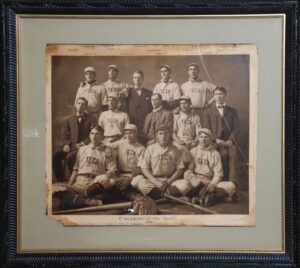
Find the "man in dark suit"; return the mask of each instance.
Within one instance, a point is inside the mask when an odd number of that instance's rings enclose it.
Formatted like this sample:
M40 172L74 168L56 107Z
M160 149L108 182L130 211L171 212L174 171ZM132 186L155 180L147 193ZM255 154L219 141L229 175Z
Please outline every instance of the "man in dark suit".
M68 119L65 123L63 127L63 145L61 149L53 153L53 162L52 164L54 173L57 180L61 182L66 181L66 175L62 164L62 160L65 160L68 168L71 174L76 157L78 149L82 146L89 144L89 133L92 126L97 124L96 120L93 117L86 113L88 105L88 101L82 97L78 97L75 103L75 114Z
M170 129L172 132L173 126L173 114L165 109L162 104L163 104L162 96L158 93L154 93L151 97L151 102L153 109L153 111L146 116L143 131L144 134L146 139L146 145L148 146L155 143L156 141L156 132L158 127L167 125Z
M238 161L239 157L238 158L237 144L239 133L239 123L237 111L233 108L227 105L225 102L227 94L227 90L223 87L217 87L214 92L214 96L216 103L206 110L203 123L204 127L210 129L212 132L212 138L216 144L216 148L220 153L221 155L225 179L229 180L233 182L238 186L238 180L239 172L238 174L239 165Z
M141 135L143 130L144 120L145 122L146 115L152 111L151 100L152 92L149 90L142 87L143 82L144 78L144 74L141 70L133 72L133 77L134 87L129 88L129 93L127 99L127 112L129 116L131 123L137 125L139 135L138 138L141 143L145 143L145 141Z

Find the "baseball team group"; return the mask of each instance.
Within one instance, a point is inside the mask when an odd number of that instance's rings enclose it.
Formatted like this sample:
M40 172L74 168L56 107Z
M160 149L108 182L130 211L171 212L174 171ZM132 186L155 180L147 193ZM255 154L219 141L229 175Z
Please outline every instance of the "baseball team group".
M187 67L188 81L180 86L172 80L172 71L170 66L165 64L160 67L161 81L150 90L143 87L144 75L142 70L133 71L132 85L118 81L118 65L108 65L108 80L102 84L97 81L95 68L90 66L84 68L85 81L80 83L74 103L74 113L64 124L62 131L62 143L60 149L53 152L52 159L53 174L52 197L54 210L61 210L86 206L95 206L102 205L101 194L116 196L131 200L134 196L138 195L157 200L168 194L207 207L220 202L235 202L239 200L239 174L240 160L238 148L239 124L237 111L226 103L228 92L225 88L200 79L200 67L195 63L190 63Z

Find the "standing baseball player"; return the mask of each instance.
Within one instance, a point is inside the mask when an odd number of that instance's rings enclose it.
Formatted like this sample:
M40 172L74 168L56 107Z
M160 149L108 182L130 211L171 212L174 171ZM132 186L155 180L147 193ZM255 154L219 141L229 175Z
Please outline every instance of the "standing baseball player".
M212 135L210 130L204 128L198 130L198 134L199 142L198 146L191 150L192 160L188 169L184 174L184 179L175 181L168 190L168 193L172 195L186 195L194 189L200 190L199 194L202 198L207 194L211 194L215 199L227 198L231 199L234 195L236 190L235 184L229 181L222 181L223 177L223 173L221 157L218 151L215 150L211 144L212 141L211 136ZM209 205L204 202L200 203L205 206Z
M197 131L201 126L200 118L198 114L192 112L191 105L191 99L186 96L182 96L179 98L180 104L180 112L178 116L174 116L173 137L174 143L181 151L183 155L183 160L187 167L190 160L190 154L189 150L197 145L198 142L197 137Z
M64 159L67 166L71 175L73 167L76 157L77 152L80 147L89 144L89 132L92 125L96 124L97 121L90 115L86 113L88 106L88 102L84 97L79 97L75 103L75 114L70 117L66 121L63 127L63 145L61 149L53 153L52 163L54 174L57 180L61 182L66 181L66 174L62 162Z
M144 158L142 162L141 167L143 175L136 176L132 181L131 184L134 188L138 189L144 196L148 196L153 199L157 199L161 197L168 187L182 175L184 166L180 150L176 146L172 144L171 137L171 129L167 126L161 126L157 128L157 143L150 145L145 151Z
M133 124L127 124L124 129L125 134L124 136L125 138L110 144L110 147L116 150L117 154L118 176L120 183L123 183L124 189L123 188L120 190L125 190L130 183L133 177L141 174L141 170L140 165L144 155L145 147L140 144L137 139L138 135L138 131L137 127Z
M117 66L113 64L108 66L108 80L101 85L104 87L105 95L102 104L107 110L108 104L108 96L109 96L116 93L119 98L119 105L118 103L119 110L123 111L127 111L126 103L126 99L128 96L129 85L125 83L118 81L118 76L119 70Z
M114 180L117 169L115 160L112 149L106 146L102 143L103 137L103 129L97 125L90 130L89 139L90 137L90 144L81 147L78 151L72 174L69 183L61 184L53 184L53 198L59 198L61 202L59 207L63 209L74 207L99 205L103 204L101 200L92 199L95 193L100 193L106 190L110 187L110 180Z
M99 116L101 112L102 104L105 97L105 93L104 89L96 80L96 72L94 67L89 66L84 69L85 81L80 83L76 96L75 101L80 97L87 99L88 103L88 105L87 112L97 120L98 120Z
M143 136L145 141L144 143L148 146L156 142L156 135L158 126L167 125L172 129L173 127L173 114L165 109L162 104L162 96L158 93L154 93L151 97L151 102L153 109L153 111L146 116L144 124L143 132Z
M168 65L163 65L160 67L161 81L154 87L153 94L158 93L161 95L164 102L164 105L167 110L172 110L178 107L178 100L181 95L180 89L178 84L172 81L171 76L171 67Z
M215 91L216 86L206 81L202 80L199 79L199 75L200 71L198 64L194 63L190 63L188 69L189 81L185 82L181 87L181 93L186 96L190 97L192 101L192 109L202 117L203 112L204 108L208 106L214 101L213 95L214 89ZM209 93L213 96L208 100L207 99L207 93Z
M216 103L206 110L205 117L204 116L203 126L211 130L212 132L212 137L216 145L216 149L220 152L222 160L223 167L225 180L229 180L233 182L238 186L239 172L239 165L240 167L237 145L238 147L239 125L238 114L236 110L225 103L227 95L227 90L223 87L217 87L214 92L214 96Z
M112 94L108 96L108 108L109 110L102 113L101 114L99 118L98 124L104 129L105 142L111 143L116 141L120 139L124 134L124 128L128 123L129 125L129 118L127 114L121 111L119 111L118 107L119 101L119 97L116 93L112 93Z

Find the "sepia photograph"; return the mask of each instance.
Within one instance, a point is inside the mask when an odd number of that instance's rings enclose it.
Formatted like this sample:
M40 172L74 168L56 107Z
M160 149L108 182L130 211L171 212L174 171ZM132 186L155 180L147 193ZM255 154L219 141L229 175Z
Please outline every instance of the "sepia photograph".
M65 226L90 225L225 226L255 226L256 204L257 66L257 46L252 44L211 45L80 45L48 44L46 53L46 165L47 175L46 182L47 216L62 222Z

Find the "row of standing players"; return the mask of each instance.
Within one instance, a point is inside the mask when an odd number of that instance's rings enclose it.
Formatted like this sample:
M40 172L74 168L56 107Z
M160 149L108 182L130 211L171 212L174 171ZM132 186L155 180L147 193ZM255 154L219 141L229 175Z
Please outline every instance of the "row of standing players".
M91 191L90 183L98 185L95 189L99 192L99 188L112 189L118 188L123 190L130 184L144 194L157 199L165 190L174 195L184 195L201 189L218 196L234 197L238 180L238 165L237 140L239 129L237 111L225 103L227 92L225 88L215 86L205 81L198 80L199 68L196 63L190 63L189 68L189 81L183 84L181 89L184 95L174 95L179 89L177 84L171 81L171 68L167 65L161 66L162 81L154 88L153 92L142 87L143 75L141 71L134 72L133 77L135 87L123 87L122 83L116 82L117 66L111 64L108 68L110 80L100 86L95 80L95 71L93 67L85 68L86 81L79 86L75 102L76 114L67 121L63 130L63 148L53 154L53 167L56 178L60 181L65 181L65 171L60 160L65 158L71 174L70 183L78 195L89 192L88 196L71 201L72 205L94 202L90 197ZM96 119L103 135L100 143L106 145L103 159L89 155L92 142L90 128L95 122ZM109 153L109 147L117 150L118 181L114 171L106 173L107 168L99 167L105 163L109 155L114 159L114 153ZM167 139L168 146L161 144L159 135L168 136L165 126L169 129L170 135ZM101 102L102 112L91 107L90 101L94 105L96 99ZM207 104L206 100L206 91L211 91L215 95ZM184 169L184 180L178 180ZM109 111L102 111L106 104ZM112 86L115 82L120 86ZM136 125L128 125L130 121ZM143 145L147 147L145 153ZM133 140L128 137L135 136ZM182 156L178 158L178 152Z

